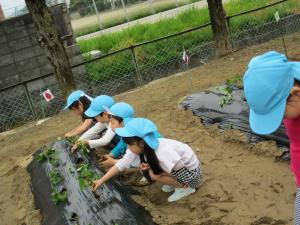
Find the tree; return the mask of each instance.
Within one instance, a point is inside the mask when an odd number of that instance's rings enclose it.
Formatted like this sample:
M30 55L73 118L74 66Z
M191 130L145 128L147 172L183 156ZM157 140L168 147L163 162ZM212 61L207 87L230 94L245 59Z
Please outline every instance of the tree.
M220 57L225 55L231 52L230 36L226 20L226 15L222 4L222 0L207 0L209 11L212 28L214 37L216 53L217 57Z
M54 21L50 11L46 4L45 0L25 0L26 4L31 15L34 23L37 29L38 35L38 39L41 47L46 49L46 54L49 59L52 66L59 85L65 99L71 91L75 89L75 83L72 71L69 62L68 56L62 42L59 34L54 23Z

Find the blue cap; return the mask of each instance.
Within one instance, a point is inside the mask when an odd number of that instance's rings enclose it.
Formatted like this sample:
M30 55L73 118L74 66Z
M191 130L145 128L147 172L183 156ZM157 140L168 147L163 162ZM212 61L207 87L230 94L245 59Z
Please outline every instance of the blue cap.
M68 109L74 102L79 100L80 97L84 95L84 91L80 90L78 90L73 92L68 96L67 100L67 104L64 108L64 110Z
M147 119L141 118L134 118L129 121L123 128L116 128L115 131L120 137L132 137L136 136L142 138L151 148L155 150L158 148L159 144L157 137L157 128L155 124L151 121Z
M294 84L294 79L300 80L300 63L296 62L289 62L285 55L279 53L274 51L271 51L253 58L249 63L248 68L244 76L244 86L245 96L250 107L250 112L249 119L251 128L255 133L262 134L269 134L278 129L284 116L287 100L287 99Z
M93 117L97 116L105 111L105 108L103 107L110 107L115 103L115 99L114 101L113 97L105 95L102 95L98 96L92 100L90 107L85 111L85 115L89 117Z
M115 104L112 107L108 108L109 107L104 107L107 112L111 115L117 116L127 120L129 118L133 118L135 113L134 109L130 104L123 102L119 102Z

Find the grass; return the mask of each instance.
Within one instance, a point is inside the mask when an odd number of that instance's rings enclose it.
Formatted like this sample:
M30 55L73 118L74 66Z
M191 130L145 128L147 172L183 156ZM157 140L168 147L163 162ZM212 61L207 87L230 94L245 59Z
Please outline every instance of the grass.
M173 18L164 20L154 24L141 24L124 30L119 32L101 36L93 39L80 41L79 43L82 54L95 49L101 50L104 54L131 46L135 44L158 38L202 25L209 22L209 15L207 7L201 9L193 9L185 12ZM191 32L135 48L136 59L141 70L148 68L154 65L162 65L180 58L184 47L189 51L197 46L201 46L201 43L206 43L213 40L212 29L209 27ZM124 52L111 56L105 58L86 65L87 72L92 80L101 81L115 77L117 78L133 72L135 68L133 64L130 51L124 51ZM300 2L297 0L291 0L286 3L281 4L234 18L230 19L230 26L232 34L237 35L244 30L256 26L263 24L270 21L274 21L274 14L278 9L282 18L286 15L298 13L300 8ZM273 0L233 0L224 6L228 16L260 7L276 2Z
M78 21L74 20L73 25L74 32L76 36L82 36L91 33L99 31L99 25L95 15L89 17L89 22L85 23L81 25L84 21L84 17L79 19L82 23ZM124 15L122 8L120 13L116 13L110 12L102 14L102 18L103 28L107 28L119 25L128 22ZM131 21L146 17L152 15L152 12L149 6L147 5L141 8L137 4L137 6L130 7L127 9L130 22ZM153 5L154 12L157 13L165 11L176 8L176 4L175 1L167 2L154 2ZM185 1L180 1L179 6L180 6L196 2L195 0L183 0Z

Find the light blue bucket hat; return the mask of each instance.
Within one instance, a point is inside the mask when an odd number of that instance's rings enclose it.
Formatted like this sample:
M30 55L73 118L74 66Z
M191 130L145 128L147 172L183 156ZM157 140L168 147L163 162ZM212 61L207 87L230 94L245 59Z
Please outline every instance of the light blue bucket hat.
M269 134L278 129L284 117L287 99L294 84L294 80L300 80L300 62L289 62L286 56L275 51L269 51L252 59L249 64L243 80L244 82L244 88L245 96L250 107L250 112L249 119L251 128L255 133L264 135Z
M67 101L67 103L65 107L64 106L64 110L69 109L69 108L74 102L79 100L80 97L84 95L84 91L80 90L77 90L73 92L68 96Z
M103 107L111 107L115 102L114 98L110 96L105 95L101 95L99 96L98 96L94 99L93 99L89 108L85 111L85 115L91 118L99 115L105 111L105 108Z
M157 128L155 124L151 121L147 119L141 118L134 118L129 121L123 128L116 128L115 130L117 134L121 137L134 137L134 136L142 138L153 150L156 150L159 146L159 142L157 138Z
M117 116L118 117L123 118L124 122L124 124L126 124L133 118L135 113L134 109L130 104L123 102L119 102L115 104L112 107L108 108L109 107L104 107L107 113L108 113L111 115Z

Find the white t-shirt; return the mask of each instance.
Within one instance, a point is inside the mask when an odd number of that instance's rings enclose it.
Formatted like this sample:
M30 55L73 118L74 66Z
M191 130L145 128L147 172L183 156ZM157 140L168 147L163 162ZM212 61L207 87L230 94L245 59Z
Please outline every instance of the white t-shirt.
M172 171L176 171L184 167L190 170L196 169L199 165L199 161L197 157L193 151L188 145L178 141L170 139L163 138L159 138L159 146L155 153L159 161L159 164L162 170L170 174ZM119 160L116 164L117 168L121 171L126 170L124 169L130 168L131 165L136 164L136 161L139 160L139 156L130 151L130 149L127 149L125 154L123 158Z
M106 129L108 125L105 123L97 122L97 123L85 132L83 133L79 139L80 140L90 140L94 139L99 138L99 134L105 129Z
M96 148L106 146L111 142L115 135L115 133L111 128L109 124L107 130L105 133L101 138L93 140L89 140L88 143L91 149L92 148Z

